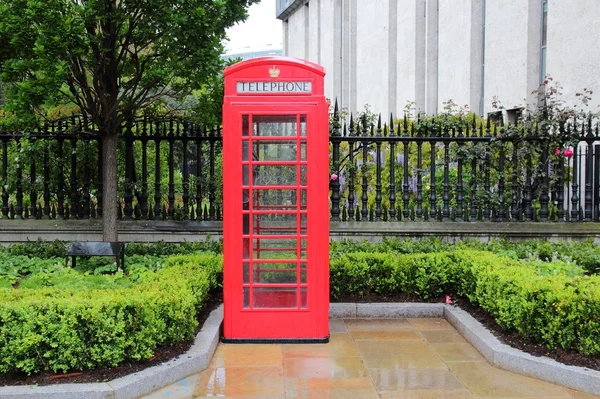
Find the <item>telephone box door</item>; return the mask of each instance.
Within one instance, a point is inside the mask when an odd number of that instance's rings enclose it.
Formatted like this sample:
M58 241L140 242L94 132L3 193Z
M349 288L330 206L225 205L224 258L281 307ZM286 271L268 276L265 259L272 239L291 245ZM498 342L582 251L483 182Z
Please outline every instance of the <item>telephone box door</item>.
M318 101L292 101L287 100L274 103L253 102L228 104L224 134L223 160L224 166L224 253L225 271L224 293L225 307L224 339L234 342L253 342L297 340L312 342L324 342L328 336L329 277L328 264L328 131L323 131L323 108Z

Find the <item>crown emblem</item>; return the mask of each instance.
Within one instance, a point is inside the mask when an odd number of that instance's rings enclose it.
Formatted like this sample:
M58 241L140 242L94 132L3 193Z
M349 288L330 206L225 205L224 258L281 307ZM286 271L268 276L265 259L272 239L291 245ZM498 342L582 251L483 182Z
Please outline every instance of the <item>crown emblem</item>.
M269 73L270 77L275 78L279 77L280 71L280 69L279 69L274 66L273 67L269 69Z

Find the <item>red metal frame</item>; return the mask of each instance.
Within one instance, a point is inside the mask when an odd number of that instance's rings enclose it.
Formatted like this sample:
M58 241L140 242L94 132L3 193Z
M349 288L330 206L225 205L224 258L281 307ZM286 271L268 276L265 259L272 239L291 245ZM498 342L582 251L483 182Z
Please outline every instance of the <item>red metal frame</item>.
M323 94L324 68L306 61L283 57L263 57L239 63L225 69L225 96L223 108L223 162L224 316L224 339L229 341L294 340L320 341L328 338L329 280L329 245L328 190L329 176L328 107ZM252 93L242 92L244 87L284 88L289 87L311 88L303 92L268 92ZM245 82L247 86L239 86L237 82Z

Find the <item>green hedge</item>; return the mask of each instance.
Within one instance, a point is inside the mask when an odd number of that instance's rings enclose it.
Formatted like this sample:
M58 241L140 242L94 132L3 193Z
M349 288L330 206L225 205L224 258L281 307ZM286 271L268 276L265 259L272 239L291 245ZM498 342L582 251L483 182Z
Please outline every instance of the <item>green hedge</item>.
M79 281L69 288L0 289L0 372L37 372L42 370L63 371L115 366L124 361L150 358L157 345L171 344L191 338L197 325L196 315L204 305L211 289L218 287L222 279L222 256L205 253L173 256L165 260L164 267L157 271L139 268L130 276L132 286L109 289L92 288L102 276L89 276L93 281ZM451 251L414 254L383 253L373 252L339 253L332 256L330 282L332 299L353 295L409 293L425 298L437 297L447 294L466 296L491 314L502 327L515 330L532 341L554 348L574 349L584 354L600 355L600 276L583 276L583 271L571 263L559 261L541 263L537 260L520 260L487 252L465 249ZM61 271L50 283L54 284L68 279L67 271Z
M425 298L437 297L444 294L456 294L468 297L471 302L479 305L493 316L502 327L515 330L531 341L553 348L573 349L588 355L600 355L600 276L569 276L569 271L563 262L548 263L542 271L537 264L530 264L487 252L468 250L458 250L450 252L400 255L381 253L347 253L331 260L331 292L333 300L349 294L354 295L408 293ZM555 263L554 272L549 272Z
M19 372L31 373L46 370L58 371L79 370L117 365L126 360L137 360L150 358L158 345L171 344L192 338L197 325L196 315L206 301L209 291L216 287L220 278L222 258L213 254L178 256L167 261L167 267L144 276L139 284L131 288L107 290L91 289L82 290L49 288L37 289L0 289L0 372L6 373Z

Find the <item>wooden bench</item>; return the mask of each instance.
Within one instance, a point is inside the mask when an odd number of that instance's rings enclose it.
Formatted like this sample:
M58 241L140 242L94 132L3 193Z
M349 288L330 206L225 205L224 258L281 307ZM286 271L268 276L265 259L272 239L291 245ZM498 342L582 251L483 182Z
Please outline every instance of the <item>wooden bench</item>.
M70 256L72 259L72 268L76 267L76 256L107 256L116 257L117 261L117 268L124 269L125 244L121 242L101 242L89 241L87 242L73 242L68 248L66 254L66 265L68 268L68 260Z

